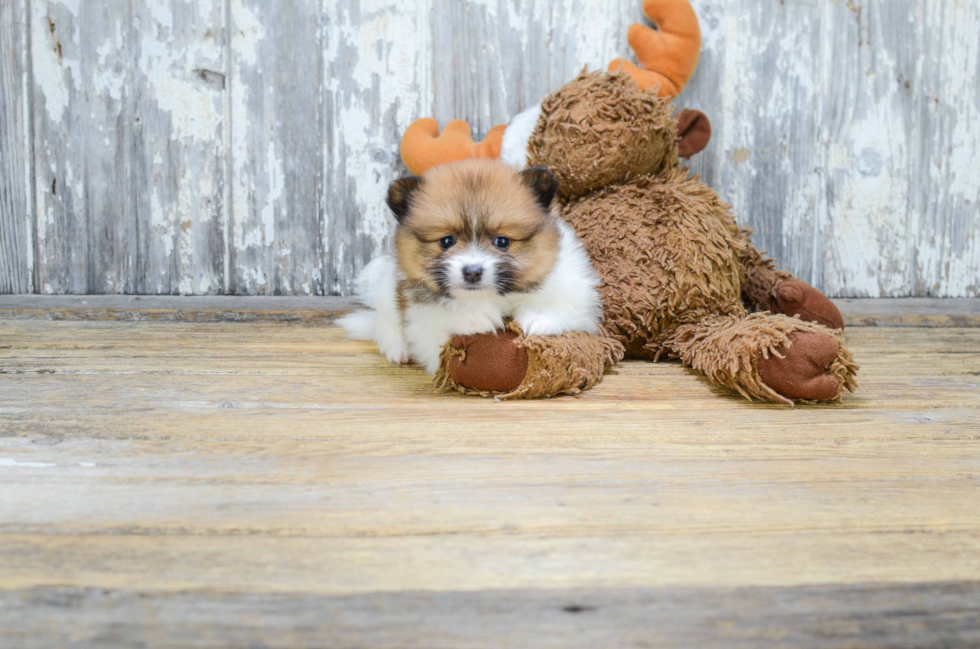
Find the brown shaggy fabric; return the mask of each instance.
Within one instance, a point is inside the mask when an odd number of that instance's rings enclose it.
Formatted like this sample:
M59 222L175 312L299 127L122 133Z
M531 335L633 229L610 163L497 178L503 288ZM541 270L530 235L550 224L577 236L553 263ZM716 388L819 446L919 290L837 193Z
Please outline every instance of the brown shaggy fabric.
M508 322L506 334L460 337L446 345L442 353L442 362L435 376L435 383L439 389L454 390L467 394L496 397L502 399L551 397L559 395L574 395L590 388L602 379L603 373L622 359L624 350L616 341L590 334L576 333L545 337L537 336L524 337L516 322ZM526 369L519 385L510 389L485 381L481 383L467 381L466 364L477 366L492 363L491 356L501 354L510 360L515 356L512 351L501 350L498 345L484 343L488 339L513 345L525 359ZM465 349L464 363L458 360ZM507 369L506 376L513 376L513 372Z
M803 368L821 366L837 380L838 386L831 395L815 399L838 401L844 389L856 390L854 375L858 368L844 347L839 333L819 325L781 315L758 313L742 318L738 316L716 316L706 318L699 322L680 326L668 342L671 349L682 361L701 372L713 381L734 389L748 399L793 404L792 398L803 399L808 397L780 393L794 378L806 374ZM760 360L780 355L791 359L783 365L773 364L767 368L768 375L778 385L770 385L759 373ZM826 363L826 343L807 337L799 337L800 332L830 338L835 352ZM788 354L796 340L807 342L802 350Z
M641 91L628 73L590 74L584 70L578 77L547 97L542 103L538 124L528 143L530 166L543 165L551 169L559 180L560 192L565 199L583 195L601 187L653 172L677 163L676 126L668 100L659 98L654 91Z
M604 306L603 331L624 345L630 357L655 358L661 351L665 338L679 322L693 315L732 314L743 311L740 301L743 268L739 260L737 228L728 207L697 178L689 178L686 169L674 168L660 177L644 176L623 184L606 187L567 205L563 216L575 228L591 257L601 280L600 289Z
M751 244L752 230L742 228L739 232L740 243L739 247L740 255L740 260L745 270L745 279L742 289L744 302L750 311L774 311L772 297L775 286L782 281L793 277L791 273L776 269L774 261L766 257Z

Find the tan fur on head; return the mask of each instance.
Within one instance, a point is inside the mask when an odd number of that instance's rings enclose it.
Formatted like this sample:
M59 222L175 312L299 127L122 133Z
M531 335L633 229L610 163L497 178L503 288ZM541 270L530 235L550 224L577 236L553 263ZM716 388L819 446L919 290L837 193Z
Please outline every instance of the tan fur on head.
M509 166L493 159L469 159L431 168L421 179L413 178L397 180L389 191L389 201L400 223L395 240L399 264L410 283L423 286L432 293L448 295L446 265L453 256L470 252L486 256L500 271L497 287L500 292L523 291L532 289L545 278L554 265L558 252L560 238L557 219L550 209L555 181L548 170L532 169L519 173ZM504 249L494 244L502 237L509 242ZM452 238L452 245L446 248L447 238Z
M628 73L583 73L544 100L537 126L528 143L530 164L549 167L558 179L562 200L571 199L608 185L621 183L642 175L655 174L678 164L676 121L668 98L660 98L652 91L641 91Z

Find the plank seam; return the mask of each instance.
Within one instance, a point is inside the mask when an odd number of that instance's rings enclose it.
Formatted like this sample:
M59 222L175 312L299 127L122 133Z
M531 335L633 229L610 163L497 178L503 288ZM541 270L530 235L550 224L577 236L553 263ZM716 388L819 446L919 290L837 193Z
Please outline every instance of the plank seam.
M232 23L231 0L223 0L224 24L224 41L222 45L225 58L224 64L225 80L223 99L224 126L222 135L224 151L224 204L222 208L223 226L223 293L230 296L233 292L231 271L233 248L232 243L234 212L233 214L233 182L232 119L233 112L231 103L232 99L233 70Z
M329 121L325 113L328 109L327 95L329 66L324 53L329 45L329 37L325 7L322 1L317 3L318 32L317 39L318 50L317 55L318 73L316 77L319 83L318 96L319 106L317 112L317 133L319 137L319 152L318 167L314 180L314 185L316 220L316 238L315 247L317 276L315 285L311 287L314 295L321 296L326 295L326 249L324 245L324 238L327 226L326 207L328 203L324 194L327 184L328 157L327 130Z
M32 263L29 293L41 294L40 277L40 258L39 229L37 208L36 181L36 161L35 146L36 136L34 111L35 107L35 81L33 61L33 49L32 16L33 9L32 0L25 0L25 23L26 35L25 50L27 81L25 92L27 127L26 137L28 141L27 161L28 169L28 208L30 220Z

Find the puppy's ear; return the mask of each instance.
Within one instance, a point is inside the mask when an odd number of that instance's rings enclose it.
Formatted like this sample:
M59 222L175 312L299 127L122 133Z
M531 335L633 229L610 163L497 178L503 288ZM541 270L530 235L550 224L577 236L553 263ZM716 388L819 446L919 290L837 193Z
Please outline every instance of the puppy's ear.
M540 206L545 210L549 209L559 186L557 180L551 171L545 167L537 166L529 168L519 173L522 180L531 190Z
M397 180L391 183L388 190L387 199L387 203L399 224L403 222L407 215L410 209L412 200L415 193L422 187L423 179L417 176L409 176Z

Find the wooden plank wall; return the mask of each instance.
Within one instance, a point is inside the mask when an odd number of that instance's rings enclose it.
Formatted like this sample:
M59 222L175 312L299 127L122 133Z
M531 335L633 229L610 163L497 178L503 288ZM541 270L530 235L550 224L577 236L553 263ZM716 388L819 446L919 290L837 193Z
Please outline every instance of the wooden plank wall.
M34 292L34 229L33 207L31 203L30 119L28 83L30 78L27 48L27 14L26 0L3 0L0 4L0 294Z
M0 10L0 293L293 294L348 294L355 271L387 244L391 223L381 200L386 183L403 172L396 150L400 133L415 117L468 118L478 137L564 83L586 64L595 69L626 53L625 28L640 17L640 0L287 0L119 0L4 0ZM693 0L705 37L700 69L678 103L707 111L715 126L714 141L691 165L757 230L757 243L797 275L838 297L980 296L980 6L968 0Z

